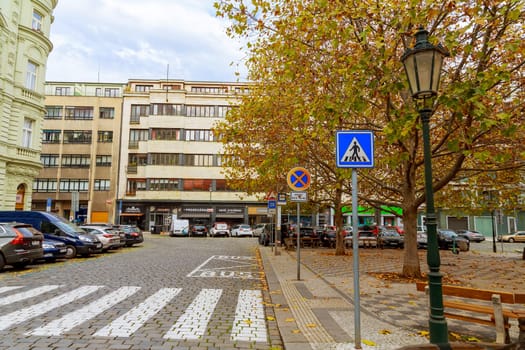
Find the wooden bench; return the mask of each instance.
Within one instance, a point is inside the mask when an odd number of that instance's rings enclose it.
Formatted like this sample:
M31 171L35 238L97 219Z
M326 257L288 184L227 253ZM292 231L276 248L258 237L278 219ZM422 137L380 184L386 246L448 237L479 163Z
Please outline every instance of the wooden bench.
M444 313L445 317L495 327L496 333L496 343L510 343L509 328L510 328L509 319L512 318L517 319L519 324L519 342L525 342L525 308L519 308L512 307L520 304L525 305L525 293L514 293L502 291L485 290L465 287L446 285L442 286ZM426 282L416 282L417 291L423 291L428 293L428 286ZM445 296L457 298L445 298Z
M303 248L306 246L313 247L311 248L316 248L320 246L320 239L316 237L311 237L305 236L307 237L300 237L300 240L301 248ZM285 247L287 250L291 250L296 248L297 238L295 237L286 237L284 241Z

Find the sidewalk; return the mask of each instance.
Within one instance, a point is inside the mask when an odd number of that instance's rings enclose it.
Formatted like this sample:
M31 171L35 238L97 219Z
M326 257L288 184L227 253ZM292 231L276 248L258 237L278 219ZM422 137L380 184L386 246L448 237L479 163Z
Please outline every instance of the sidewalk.
M359 253L359 271L360 308L358 328L355 324L355 317L353 267L353 258L349 252L344 256L335 256L332 249L301 249L300 281L297 279L298 269L295 251L288 251L278 247L279 255L275 255L274 248L261 246L260 250L277 323L286 350L325 349L354 349L358 348L383 350L399 348L403 346L428 343L428 304L426 295L416 291L415 284L396 279L396 275L402 268L402 251L395 249L361 249ZM473 250L459 255L454 255L447 251L441 252L442 268L446 283L469 285L480 288L500 290L525 290L525 280L523 276L525 264L515 253L495 255ZM477 340L491 343L495 340L495 332L493 328L470 323L466 324L453 320L447 320L449 330L458 341ZM426 272L425 251L420 251L421 271ZM517 326L511 325L511 336L514 341L517 337ZM360 344L356 344L356 329L360 337Z

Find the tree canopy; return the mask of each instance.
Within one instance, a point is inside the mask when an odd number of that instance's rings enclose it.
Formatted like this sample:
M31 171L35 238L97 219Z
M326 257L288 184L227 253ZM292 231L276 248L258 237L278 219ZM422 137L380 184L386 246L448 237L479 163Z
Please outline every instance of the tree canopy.
M314 203L335 208L336 222L341 228L342 218L341 207L349 203L351 190L350 171L335 166L335 131L359 129L373 131L375 140L375 167L359 171L359 202L375 207L385 205L402 207L406 239L403 273L413 277L421 274L417 252L416 231L417 210L425 203L421 125L415 105L409 95L405 74L400 59L405 49L413 45L413 35L420 25L428 29L431 41L443 43L452 56L444 61L439 98L435 103L431 124L433 183L437 207L464 209L482 208L481 191L497 191L501 205L516 207L522 189L525 146L521 140L524 131L525 77L525 4L521 1L483 0L415 1L387 0L383 1L301 0L226 0L216 2L217 14L230 20L229 35L244 39L251 90L215 130L222 135L226 154L230 155L224 165L227 178L250 193L285 190L287 170L298 165L308 168L312 174L310 198ZM345 253L341 239L336 249L337 254Z

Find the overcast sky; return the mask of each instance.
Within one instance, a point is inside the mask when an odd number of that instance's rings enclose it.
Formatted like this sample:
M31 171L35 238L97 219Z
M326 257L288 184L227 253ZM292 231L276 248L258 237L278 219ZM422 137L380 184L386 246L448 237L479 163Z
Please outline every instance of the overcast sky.
M51 81L80 82L127 82L129 78L156 79L165 79L169 70L169 79L182 79L192 81L237 81L236 70L241 73L240 80L245 80L246 72L242 61L243 57L239 42L227 37L225 33L226 24L223 19L216 18L212 0L59 0L54 12L55 20L51 27L50 38L54 47L48 58L46 80Z

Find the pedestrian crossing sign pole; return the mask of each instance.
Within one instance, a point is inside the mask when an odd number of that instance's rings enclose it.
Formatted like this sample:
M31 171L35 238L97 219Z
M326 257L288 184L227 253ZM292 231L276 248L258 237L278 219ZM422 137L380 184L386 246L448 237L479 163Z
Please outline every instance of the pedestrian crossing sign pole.
M352 168L352 232L358 233L358 193L357 168L372 168L374 165L374 141L372 131L362 130L349 130L347 131L336 131L336 163L338 168ZM352 239L353 261L354 287L354 304L355 308L354 315L354 331L355 349L361 349L360 322L360 298L359 275L359 263L358 234L354 234Z

